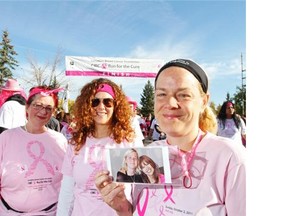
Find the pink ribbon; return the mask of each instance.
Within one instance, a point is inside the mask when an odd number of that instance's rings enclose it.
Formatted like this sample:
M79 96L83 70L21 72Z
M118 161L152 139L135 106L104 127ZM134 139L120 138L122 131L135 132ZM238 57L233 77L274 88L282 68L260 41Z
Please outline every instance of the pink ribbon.
M159 211L160 209L160 213L159 216L165 216L164 212L164 208L163 205L161 205Z
M43 159L42 158L45 152L45 149L42 143L37 141L32 141L27 144L27 151L29 156L34 159L33 163L32 163L28 169L28 170L25 175L25 179L26 178L34 173L35 168L36 169L39 162L42 162L43 164L46 168L48 172L54 176L55 174L54 170L51 164L47 161ZM40 153L38 157L32 152L31 147L35 144L39 146Z
M98 171L102 169L103 169L103 160L102 160L99 162L98 163L93 160L92 158L92 154L97 146L95 145L94 145L89 148L88 157L88 161L91 167L93 167L93 170L91 174L90 174L86 183L86 190L91 189L91 187L95 185L94 183L95 177ZM102 150L101 148L100 150ZM102 155L102 152L101 153Z
M148 203L149 197L149 191L148 187L145 187L140 193L137 198L137 207L136 205L137 211L139 216L145 216L146 211ZM140 200L142 196L142 194L144 190L146 191L146 195L144 201L144 203L142 209L141 208L140 204Z
M170 185L170 191L167 190L167 186L165 184L164 187L167 197L164 199L164 202L167 202L169 200L173 203L175 204L175 202L172 197L173 191L173 187L174 186Z

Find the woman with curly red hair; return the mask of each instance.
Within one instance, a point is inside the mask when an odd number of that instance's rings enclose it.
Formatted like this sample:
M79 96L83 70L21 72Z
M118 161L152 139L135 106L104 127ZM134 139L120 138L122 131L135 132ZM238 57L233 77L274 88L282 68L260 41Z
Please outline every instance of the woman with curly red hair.
M73 107L73 112L76 124L73 136L70 140L70 146L67 151L63 164L63 179L59 199L57 215L103 215L115 215L115 213L102 199L94 183L96 173L106 167L106 163L105 148L131 147L138 146L142 146L144 144L134 143L135 133L131 125L131 121L132 113L125 95L121 88L109 79L99 78L91 81L83 87L80 94L77 98Z

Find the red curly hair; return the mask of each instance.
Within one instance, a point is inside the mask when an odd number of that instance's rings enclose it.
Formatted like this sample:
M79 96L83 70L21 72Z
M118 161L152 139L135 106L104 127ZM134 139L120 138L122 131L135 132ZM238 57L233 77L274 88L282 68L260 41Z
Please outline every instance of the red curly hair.
M115 98L114 109L112 117L112 121L110 127L111 134L110 135L115 141L116 143L120 143L125 140L131 143L135 137L135 133L131 125L132 113L125 95L121 88L111 80L103 78L98 78L100 79L95 79L88 83L81 89L81 93L76 99L75 103L73 106L73 114L75 117L76 126L75 129L76 129L70 142L73 145L75 145L75 152L77 153L85 144L86 138L89 136L93 136L97 130L97 126L91 116L92 109L92 99L94 99L97 92L98 87L102 84L107 84L111 86L115 94Z

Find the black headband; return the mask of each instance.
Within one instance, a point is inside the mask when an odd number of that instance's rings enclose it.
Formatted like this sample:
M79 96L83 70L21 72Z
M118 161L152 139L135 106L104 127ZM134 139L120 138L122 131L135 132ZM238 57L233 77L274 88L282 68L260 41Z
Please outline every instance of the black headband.
M185 69L192 73L195 77L200 83L204 92L207 93L208 87L208 78L206 74L202 68L194 62L190 60L186 59L177 59L170 61L161 67L157 74L155 78L155 85L160 73L165 69L169 67L174 66L180 67Z

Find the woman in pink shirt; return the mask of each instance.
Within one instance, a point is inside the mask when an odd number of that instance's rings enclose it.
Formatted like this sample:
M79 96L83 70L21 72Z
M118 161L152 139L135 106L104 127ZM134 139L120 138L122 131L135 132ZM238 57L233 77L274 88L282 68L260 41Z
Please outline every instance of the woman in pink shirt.
M105 149L108 148L134 147L134 142L135 134L131 124L132 113L124 93L118 85L108 79L100 78L91 81L84 86L76 100L73 109L74 119L76 124L73 136L70 140L70 144L64 159L62 172L64 176L62 182L58 205L57 216L66 216L70 215L77 216L111 216L116 215L115 211L108 206L103 200L94 183L96 173L103 169L107 169Z
M144 216L157 215L174 216L193 215L198 216L202 215L217 216L246 216L246 183L245 146L235 144L233 140L215 135L217 122L215 116L208 105L209 100L208 83L207 75L201 67L189 59L175 59L161 67L155 79L154 113L158 123L167 136L166 140L156 141L149 145L168 146L169 150L169 159L171 172L172 184L156 185L158 184L148 185L135 184L132 191L132 202L128 200L124 192L124 185L112 182L108 171L104 170L97 174L95 183L102 197L119 215L128 216L134 215Z
M0 136L0 162L1 166L0 171L1 191L0 212L0 216L37 215L55 216L62 175L61 170L63 160L67 145L67 140L62 134L46 127L45 125L49 120L58 104L57 93L60 89L53 89L43 86L38 86L31 90L27 101L26 108L27 123L25 125L4 131Z

